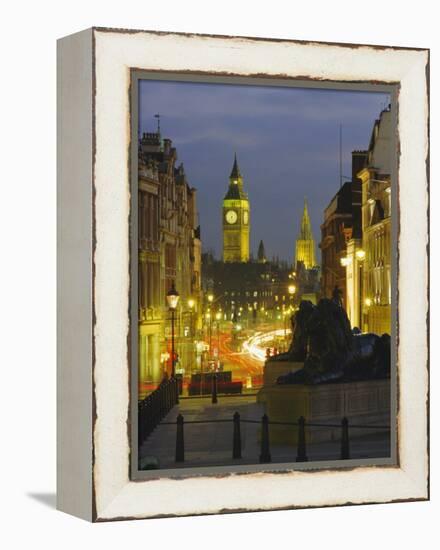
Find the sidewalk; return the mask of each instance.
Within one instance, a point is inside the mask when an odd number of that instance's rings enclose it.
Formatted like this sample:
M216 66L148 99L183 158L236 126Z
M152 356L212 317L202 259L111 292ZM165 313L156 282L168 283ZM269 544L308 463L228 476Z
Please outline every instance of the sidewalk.
M264 411L263 405L256 403L255 396L219 397L217 404L212 404L210 398L181 399L179 404L164 418L163 423L172 422L170 425L160 424L141 447L140 457L153 456L159 460L160 469L226 465L259 464L260 445L259 434L260 424L243 422L247 419L260 421ZM390 456L389 435L385 434L368 435L350 439L351 458L376 458ZM340 446L339 441L312 444L307 446L308 460L339 460ZM295 462L297 447L284 445L270 445L272 463ZM176 427L175 423L179 412L184 418L185 463L175 463ZM232 417L236 411L240 413L241 423L242 459L232 459L232 440L233 428ZM228 419L232 422L223 422L192 424L185 423L192 420L202 421Z

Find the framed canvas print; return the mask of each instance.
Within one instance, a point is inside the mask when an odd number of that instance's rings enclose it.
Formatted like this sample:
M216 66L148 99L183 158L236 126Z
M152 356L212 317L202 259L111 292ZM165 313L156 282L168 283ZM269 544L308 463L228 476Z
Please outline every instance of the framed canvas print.
M235 37L192 35L93 28L62 39L58 43L58 508L91 521L98 521L429 499L428 412L429 385L428 340L429 54L428 50Z

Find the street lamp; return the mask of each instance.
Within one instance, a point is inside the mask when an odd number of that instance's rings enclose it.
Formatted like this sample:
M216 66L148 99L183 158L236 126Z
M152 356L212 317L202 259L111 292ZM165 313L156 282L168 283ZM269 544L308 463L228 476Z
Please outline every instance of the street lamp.
M288 291L291 296L295 294L296 290L296 286L294 285L289 285L288 287Z
M175 344L174 340L175 336L174 328L175 318L175 312L180 298L179 294L175 288L174 281L171 288L168 292L166 297L167 301L171 314L172 336L172 351L171 349L172 357L172 373L171 375L173 379L175 376Z
M193 298L189 298L187 303L189 310L189 323L190 327L189 336L189 346L191 361L190 368L190 372L192 375L193 368L193 364L197 362L197 351L194 345L195 344L196 328L194 320L194 313L195 301Z
M293 297L297 290L295 285L292 284L288 286L288 291L290 298L290 305L294 305L292 303Z
M209 332L209 360L212 359L212 317L211 312L209 312L206 314L206 318L209 322L208 328Z
M220 322L222 315L220 311L216 313L217 329L217 365L221 364L220 363Z
M363 286L363 262L366 256L366 252L362 249L358 249L355 254L358 261L359 271L359 281L358 285L359 295L358 301L359 315L359 327L362 332L363 330L363 306L362 302Z
M193 315L193 310L195 305L195 301L193 298L189 298L187 303L190 310L190 334L192 338L195 335Z

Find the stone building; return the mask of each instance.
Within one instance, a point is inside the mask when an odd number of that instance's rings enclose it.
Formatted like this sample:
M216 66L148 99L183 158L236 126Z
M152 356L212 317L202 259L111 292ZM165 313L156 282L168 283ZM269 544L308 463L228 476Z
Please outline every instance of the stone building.
M139 248L138 279L139 325L139 379L140 383L150 382L155 383L159 382L162 375L160 361L160 350L163 337L163 301L161 297L161 254L160 231L160 183L157 163L150 159L139 155L138 202L138 244Z
M357 176L357 172L363 167L366 157L366 152L360 151L352 151L352 180L344 183L329 203L324 212L324 220L321 226L321 240L320 244L321 252L321 293L323 297L330 298L336 286L340 290L344 307L347 307L347 291L346 268L347 244L350 239L361 239L362 230L361 217L361 181Z
M194 357L193 339L200 315L201 273L201 253L200 230L197 221L196 190L189 185L182 165L176 167L177 153L170 139L162 139L159 132L143 134L139 142L139 154L138 173L139 177L138 198L139 258L138 290L139 294L139 385L159 383L171 367L170 348L171 331L165 295L174 283L180 295L175 328L177 352L179 356L177 369L191 370Z
M223 261L228 263L241 262L248 262L250 255L250 208L248 196L243 187L243 179L238 164L236 155L235 154L233 166L229 179L229 186L223 201L222 210L223 240Z
M294 269L296 269L299 263L302 263L305 269L308 270L316 267L317 263L315 253L315 242L313 236L306 200L305 199L299 234L296 240L295 251Z
M390 333L391 327L391 182L390 178L392 135L390 107L381 112L380 116L374 123L368 150L354 152L358 157L357 163L353 163L353 172L360 183L360 231L354 228L351 233L347 232L345 255L341 245L340 251L341 271L341 280L345 279L346 289L346 310L352 325L358 327L365 332L373 332L379 334Z
M392 247L391 238L391 159L392 135L391 112L389 108L381 112L379 119L375 121L369 146L366 166L357 174L362 182L362 246L364 254L361 296L363 330L379 334L391 332L391 251Z
M203 277L208 289L206 293L212 293L214 298L213 314L221 313L221 320L236 322L244 328L271 321L282 320L283 312L296 305L296 294L289 293L289 287L294 286L295 281L291 279L291 268L287 265L270 261L250 261L246 263L235 262L231 263L215 260L208 254L204 254Z

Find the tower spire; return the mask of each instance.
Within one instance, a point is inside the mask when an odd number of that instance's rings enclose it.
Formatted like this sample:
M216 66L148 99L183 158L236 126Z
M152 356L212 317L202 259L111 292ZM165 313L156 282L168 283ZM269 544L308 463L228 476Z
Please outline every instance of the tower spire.
M237 160L237 156L235 152L234 154L234 162L232 170L230 176L231 179L237 180L237 179L241 178L241 175Z
M315 246L307 203L307 199L304 197L304 205L299 235L296 241L295 254L295 267L301 261L306 269L311 269L316 265Z
M308 211L307 200L305 196L304 201L304 205L299 238L303 240L308 240L313 239L310 219Z
M259 263L266 263L267 261L267 260L265 252L264 244L262 240L260 240L257 257Z
M249 200L247 194L243 188L243 179L238 164L236 152L235 155L232 170L230 174L228 190L223 200L223 262L248 262L250 257L250 248L249 244L250 230L250 209Z

